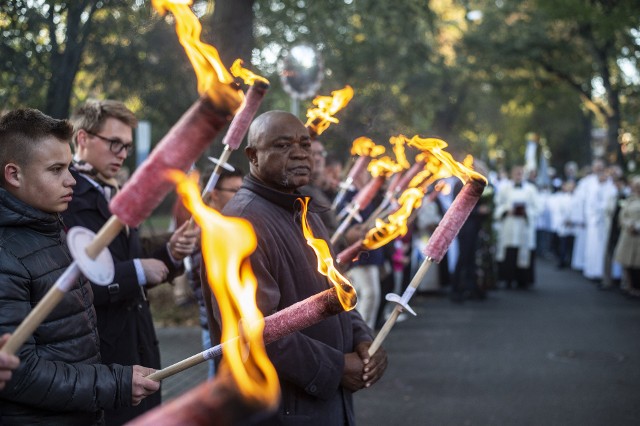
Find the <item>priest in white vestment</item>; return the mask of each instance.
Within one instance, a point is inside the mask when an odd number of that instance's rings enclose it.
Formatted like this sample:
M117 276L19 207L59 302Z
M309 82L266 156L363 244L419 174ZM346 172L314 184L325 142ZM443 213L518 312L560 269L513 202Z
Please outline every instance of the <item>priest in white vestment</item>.
M505 185L497 195L494 213L494 218L500 223L497 242L496 259L498 263L499 279L503 280L509 289L514 280L521 289L531 284L533 274L530 268L532 261L532 247L535 247L535 226L539 208L538 193L536 186L523 180L524 171L522 166L516 166L512 170L510 183Z
M583 275L587 278L593 280L600 280L603 275L605 259L606 243L608 238L607 215L607 208L613 198L617 197L617 190L612 180L604 169L596 175L596 179L594 179L589 182L584 194L585 198L584 206L585 210L585 229L584 260Z

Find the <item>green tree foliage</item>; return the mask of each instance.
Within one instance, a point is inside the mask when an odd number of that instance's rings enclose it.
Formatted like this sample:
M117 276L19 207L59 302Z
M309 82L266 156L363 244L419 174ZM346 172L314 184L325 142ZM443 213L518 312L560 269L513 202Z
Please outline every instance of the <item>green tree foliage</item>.
M87 0L70 2L47 0L14 0L0 3L0 52L4 60L0 66L0 98L4 105L27 105L39 108L55 117L64 117L68 115L75 76L81 68L83 56L89 37L94 33L93 21L96 13L104 9L116 11L124 7L131 8L129 2L113 0L91 1Z
M526 99L511 95L522 106L530 105L535 114L531 115L532 129L545 132L552 140L554 151L562 151L562 144L569 144L577 148L574 159L586 160L589 155L589 131L592 125L607 129L608 140L607 147L609 160L621 162L619 134L624 133L624 127L635 126L625 119L632 104L626 104L627 92L637 95L638 81L633 82L622 72L621 65L626 64L638 72L637 59L640 55L638 36L640 25L636 1L572 0L559 2L547 0L513 2L501 1L476 1L473 5L483 12L482 19L465 36L465 43L477 59L479 69L484 70L484 80L505 97L505 90L526 93ZM576 110L578 106L590 120L577 120ZM567 129L566 120L571 120L576 126L575 130Z
M430 24L437 21L436 14L428 8L426 2L405 0L390 7L385 2L332 0L323 2L295 1L271 1L256 6L257 48L272 54L282 47L289 47L298 42L306 42L318 47L326 65L327 77L319 94L325 95L348 84L354 88L355 96L347 108L338 115L342 124L329 128L323 138L330 147L346 152L355 137L365 135L384 145L390 136L402 133L411 136L416 133L448 137L457 111L456 99L465 91L459 84L449 84L456 76L442 67L447 60L435 41L440 33Z
M88 46L83 68L76 81L73 103L84 102L88 97L110 98L122 100L142 119L150 121L153 125L153 140L158 141L180 117L198 97L195 73L175 32L175 23L173 17L169 14L163 17L159 16L148 2L141 6L127 9L126 14L116 9L97 14L94 20L96 27L108 28L110 31L94 32L88 41Z
M353 138L365 135L384 145L393 135L441 136L459 153L471 153L498 164L522 162L525 134L533 130L544 137L557 168L570 159L585 163L590 157L589 137L592 127L608 128L610 152L623 140L626 150L637 149L640 110L638 72L640 25L635 0L517 0L398 0L392 3L373 0L218 0L214 3L202 0L193 6L204 25L203 38L218 48L227 67L235 58L245 59L245 66L269 79L272 85L261 109L289 109L290 101L278 79L277 60L281 51L303 41L316 47L324 59L326 77L318 94L326 95L349 84L355 89L354 99L338 116L340 124L331 126L321 137L328 147L346 159ZM59 0L13 0L0 3L0 100L6 109L28 104L56 116L66 116L75 105L90 97L123 99L141 118L153 122L153 141L157 141L197 97L195 75L176 37L172 17L160 17L146 0L63 1ZM301 116L311 104L311 99L301 102ZM635 70L635 74L623 73L623 68Z

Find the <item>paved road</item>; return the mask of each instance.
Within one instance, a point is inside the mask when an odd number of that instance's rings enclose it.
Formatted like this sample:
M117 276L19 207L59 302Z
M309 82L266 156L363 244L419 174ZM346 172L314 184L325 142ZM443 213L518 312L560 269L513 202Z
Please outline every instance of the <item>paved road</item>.
M538 284L532 290L497 290L490 293L487 300L454 304L442 296L416 296L411 303L419 316L397 324L385 343L390 363L384 378L372 388L356 393L355 400L359 425L395 425L399 424L432 425L640 425L640 301L627 299L619 293L598 291L594 285L573 271L558 271L549 263L538 261ZM199 329L159 329L159 336L165 365L199 351ZM206 366L200 366L164 381L165 400L180 394L206 377Z

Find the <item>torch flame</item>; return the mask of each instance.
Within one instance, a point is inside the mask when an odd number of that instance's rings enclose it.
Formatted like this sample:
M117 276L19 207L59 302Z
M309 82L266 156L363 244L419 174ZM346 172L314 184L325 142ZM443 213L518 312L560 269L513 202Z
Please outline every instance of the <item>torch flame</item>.
M226 69L222 63L217 50L212 46L205 43L200 40L202 26L190 8L192 0L152 0L153 7L163 16L168 10L174 15L176 22L176 30L179 39L195 71L198 82L198 92L202 95L206 95L215 106L233 113L239 108L244 97L243 92L236 87L233 77Z
M315 252L318 262L318 270L322 275L326 276L335 287L337 292L338 298L344 310L347 311L351 310L355 307L357 299L355 290L349 281L335 268L333 259L326 240L315 238L307 222L307 216L309 197L304 197L304 199L298 199L302 206L301 215L302 230L308 244Z
M410 167L410 165L406 158L404 147L404 145L406 138L402 135L390 138L390 142L393 146L393 150L396 157L395 161L388 156L386 156L372 160L368 166L368 170L373 177L382 176L388 177Z
M388 177L393 174L401 171L405 168L402 165L396 162L388 156L385 156L380 158L372 160L367 169L373 177L376 177L384 175Z
M445 141L435 138L421 138L416 135L408 142L408 146L412 146L424 152L428 152L439 160L449 171L452 175L458 177L464 184L470 179L474 179L483 181L486 183L487 181L485 177L462 164L454 160L450 153L443 150L449 145Z
M224 360L222 367L229 369L243 397L258 404L274 409L279 401L279 385L277 374L266 353L263 338L263 317L255 302L257 284L248 257L257 248L257 239L250 223L243 219L224 216L208 206L202 201L197 182L197 172L192 178L177 170L168 170L168 178L177 183L177 192L182 198L184 203L202 230L202 252L204 264L207 270L208 280L219 306L222 318L222 341L227 343L223 346Z
M424 170L414 177L409 184L408 187L419 187L426 193L428 187L440 180L451 176L451 173L447 167L444 167L441 161L428 152L421 153L424 155L423 159L427 159Z
M432 174L430 171L425 168L413 177L409 183L407 187L409 188L413 188L417 187L427 180ZM428 184L424 185L428 187Z
M417 174L409 183L408 188L402 194L398 200L399 208L394 212L388 215L386 222L376 218L375 227L369 230L362 242L362 246L369 250L381 247L394 239L405 235L408 229L407 222L414 209L419 208L422 203L422 199L431 185L435 184L435 190L446 194L451 191L451 186L441 180L454 175L462 180L469 179L480 179L486 181L484 177L471 169L473 159L470 155L466 157L463 164L456 162L451 155L443 150L448 144L442 140L433 138L421 139L416 136L409 141L409 145L422 150L421 154L416 157L416 161L426 161L424 169ZM373 160L369 167L370 173L389 173L394 167L399 165L387 157L377 160ZM406 138L402 135L390 139L399 162L404 158L404 147L401 152L397 147L403 145Z
M363 156L375 158L376 157L383 154L386 150L384 146L376 145L371 139L367 137L362 136L355 139L352 144L351 153L352 156L358 155L359 156Z
M329 127L330 123L337 123L340 121L333 116L347 105L353 96L354 92L351 86L347 85L342 89L331 92L331 96L318 96L314 98L312 102L318 108L312 108L308 110L306 115L308 120L305 126L311 130L317 135L320 135Z
M404 135L398 135L389 139L390 143L393 147L393 150L396 158L396 162L401 165L405 169L409 169L410 165L406 157L405 152L404 146L407 139Z
M243 80L246 85L254 85L256 81L260 81L268 85L269 85L269 81L265 78L254 73L249 70L242 67L243 63L242 59L236 59L232 65L230 69L232 75Z
M381 247L385 245L392 240L398 237L404 236L408 232L407 222L413 210L419 208L422 202L424 196L424 192L417 188L407 188L398 199L400 206L398 210L388 216L386 224L382 219L377 219L375 227L368 232L363 240L362 245L369 250Z

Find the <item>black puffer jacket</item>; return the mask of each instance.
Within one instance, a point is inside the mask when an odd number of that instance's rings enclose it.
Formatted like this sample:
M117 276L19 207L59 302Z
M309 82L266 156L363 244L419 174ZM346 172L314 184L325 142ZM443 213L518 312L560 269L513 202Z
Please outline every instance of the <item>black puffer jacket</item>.
M132 368L115 365L108 366L100 364L99 345L91 285L83 279L78 281L18 352L21 364L0 394L0 411L3 425L89 425L102 423L102 409L131 405ZM58 215L45 213L22 202L0 187L0 335L13 331L50 289L72 260L64 241L61 221Z

